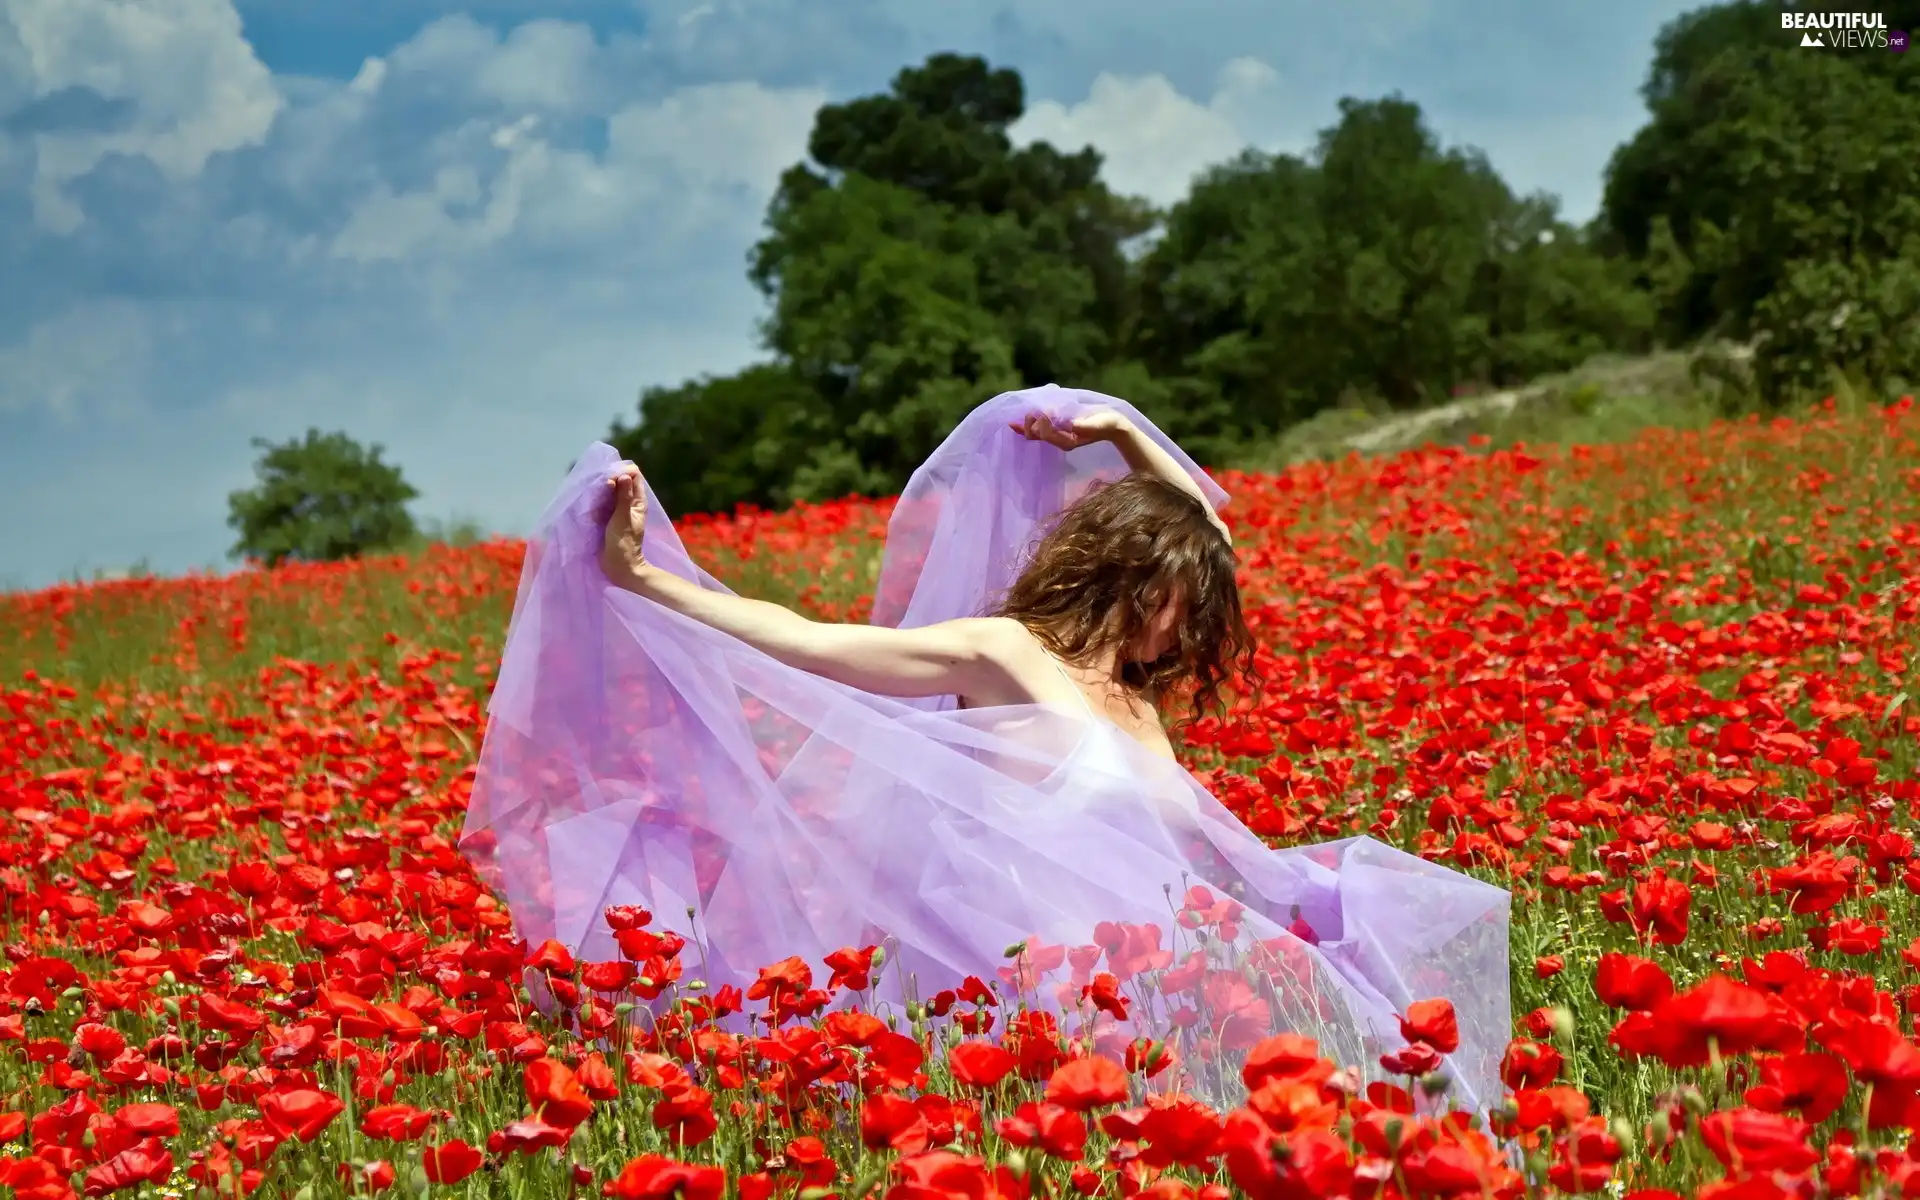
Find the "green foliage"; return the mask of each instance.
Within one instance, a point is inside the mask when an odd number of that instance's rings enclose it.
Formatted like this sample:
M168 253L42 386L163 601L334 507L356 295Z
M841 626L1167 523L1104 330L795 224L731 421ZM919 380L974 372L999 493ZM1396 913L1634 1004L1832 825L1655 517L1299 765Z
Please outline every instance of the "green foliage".
M646 465L647 479L669 512L726 512L742 502L768 507L794 499L788 484L809 459L809 449L828 427L819 395L784 364L761 364L729 376L704 378L671 388L650 388L641 396L637 425L616 424L607 439L623 456Z
M304 438L276 444L257 438L252 443L263 452L256 462L257 485L230 493L228 524L239 536L230 553L274 565L287 561L332 561L403 546L416 537L416 526L405 505L419 495L395 466L381 461L381 446L364 447L342 432L323 433L311 428Z
M489 539L489 531L479 519L469 516L452 516L440 518L428 518L420 522L414 536L397 546L403 551L416 553L435 546L458 548L470 547Z
M1473 382L1502 384L1570 367L1599 351L1640 347L1651 324L1650 307L1622 267L1603 258L1557 216L1550 200L1515 197L1479 154L1441 148L1411 102L1397 99L1342 102L1340 123L1324 131L1312 159L1249 153L1203 177L1167 218L1165 235L1143 262L1143 311L1137 337L1157 374L1195 376L1221 397L1236 426L1264 431L1286 427L1357 394L1399 409L1434 402Z
M1645 92L1653 119L1615 157L1609 168L1603 220L1612 243L1640 260L1642 276L1660 305L1663 329L1674 340L1719 333L1754 342L1753 381L1762 397L1774 403L1828 388L1836 373L1888 389L1920 377L1920 83L1904 58L1879 49L1801 48L1796 34L1780 29L1777 4L1740 1L1699 10L1675 22L1661 35ZM1882 8L1889 28L1920 28L1920 0L1901 0ZM1821 3L1800 8L1852 11L1849 5Z
M948 54L899 73L889 93L822 108L809 143L813 163L788 170L770 207L767 234L754 251L751 275L773 304L764 331L767 346L820 400L789 428L815 437L768 492L798 498L893 490L957 420L986 394L1026 385L1085 378L1109 361L1121 335L1131 285L1122 246L1149 227L1143 206L1110 194L1098 180L1099 158L1091 149L1067 156L1042 143L1015 150L1006 129L1023 113L1023 86L1016 72L992 69L981 59Z
M1661 31L1643 90L1650 121L1609 163L1602 216L1584 230L1564 222L1552 197L1516 194L1477 150L1441 145L1411 101L1347 99L1308 155L1245 154L1207 171L1167 213L1108 189L1095 150L1014 145L1009 130L1025 110L1020 75L975 57L941 53L898 73L887 90L819 111L804 161L783 174L748 272L771 306L761 331L770 360L734 375L646 391L636 425L616 424L610 440L645 466L667 505L680 512L894 490L963 414L996 391L1053 382L1125 395L1208 461L1240 459L1239 448L1307 422L1310 443L1366 414L1393 414L1570 371L1595 358L1733 339L1754 348L1708 387L1696 379L1685 405L1784 400L1846 379L1878 391L1920 378L1920 76L1885 51L1802 50L1771 0L1733 0L1688 13ZM1890 28L1920 29L1920 0L1899 0L1884 11ZM1580 422L1602 421L1605 407L1594 395L1560 406ZM1849 11L1850 0L1799 5Z
M1704 361L1725 357L1717 346L1703 350L1632 356L1601 355L1574 370L1537 379L1521 387L1483 393L1415 412L1371 411L1348 405L1325 409L1274 438L1237 447L1221 464L1246 470L1269 471L1308 460L1337 460L1358 453L1393 454L1432 444L1493 449L1520 444L1598 445L1629 440L1648 429L1699 429L1714 421L1752 411L1729 403L1725 393L1701 367Z

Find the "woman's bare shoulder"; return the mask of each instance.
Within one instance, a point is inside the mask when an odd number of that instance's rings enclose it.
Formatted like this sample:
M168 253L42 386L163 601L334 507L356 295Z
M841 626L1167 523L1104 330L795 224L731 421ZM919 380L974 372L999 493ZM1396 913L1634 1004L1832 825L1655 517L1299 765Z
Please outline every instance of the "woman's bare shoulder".
M1035 656L1045 654L1033 636L1019 621L1007 617L973 617L958 619L950 623L958 632L962 632L986 654L1009 665L1031 661Z
M976 683L974 692L964 697L967 708L1032 702L1053 685L1058 672L1048 665L1052 660L1037 639L1019 621L1003 617L962 618L949 624L968 641L975 655L992 667Z
M1115 724L1150 752L1170 760L1177 760L1177 754L1164 720L1156 708L1142 700L1136 699L1131 705L1125 721L1112 718Z

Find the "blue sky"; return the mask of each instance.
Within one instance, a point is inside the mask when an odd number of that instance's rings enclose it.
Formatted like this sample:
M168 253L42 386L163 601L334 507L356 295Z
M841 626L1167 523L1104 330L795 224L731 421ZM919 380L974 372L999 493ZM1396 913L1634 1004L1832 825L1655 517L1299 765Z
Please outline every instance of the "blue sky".
M523 533L579 450L632 410L640 387L735 368L754 358L759 301L743 271L776 175L799 157L819 104L881 89L899 67L946 48L982 53L1026 76L1030 110L1017 135L1103 150L1114 185L1166 203L1202 168L1248 146L1301 151L1333 117L1339 97L1400 93L1420 103L1443 139L1480 147L1517 188L1556 193L1573 220L1592 215L1606 158L1642 121L1638 90L1657 28L1690 5L1651 0L1381 0L1339 5L1292 0L627 0L0 0L0 586L32 586L143 560L160 572L227 565L226 494L251 482L255 436L279 440L318 425L381 444L423 493L415 511Z

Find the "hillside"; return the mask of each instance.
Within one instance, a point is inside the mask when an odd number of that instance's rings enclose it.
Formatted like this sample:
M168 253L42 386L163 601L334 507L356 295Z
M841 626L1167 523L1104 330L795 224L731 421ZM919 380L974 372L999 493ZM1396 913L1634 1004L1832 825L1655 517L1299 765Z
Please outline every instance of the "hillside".
M1664 351L1640 356L1602 355L1574 370L1545 376L1520 387L1469 395L1429 408L1394 413L1349 406L1325 411L1227 460L1229 466L1252 471L1273 470L1295 462L1359 455L1393 454L1427 445L1602 444L1618 441L1650 428L1695 429L1751 407L1736 389L1718 387L1719 379L1738 384L1752 352L1745 347L1714 347L1703 350Z

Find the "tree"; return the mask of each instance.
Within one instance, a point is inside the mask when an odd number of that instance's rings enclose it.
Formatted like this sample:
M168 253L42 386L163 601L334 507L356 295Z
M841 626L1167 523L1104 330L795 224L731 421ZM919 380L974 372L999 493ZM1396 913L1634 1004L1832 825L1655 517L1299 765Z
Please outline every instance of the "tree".
M1914 215L1916 78L1903 57L1881 49L1801 48L1798 35L1781 29L1777 3L1739 0L1690 12L1662 30L1644 91L1649 123L1616 152L1608 167L1601 223L1612 244L1639 263L1642 278L1656 293L1667 338L1678 342L1712 334L1757 339L1755 369L1764 392L1778 398L1798 387L1821 387L1833 367L1880 379L1915 371L1913 241L1920 226ZM1894 0L1878 7L1890 29L1920 27L1920 0ZM1851 11L1859 6L1825 1L1796 5L1801 10Z
M1134 334L1134 347L1158 379L1186 381L1190 395L1210 396L1221 431L1271 432L1358 393L1400 407L1444 398L1463 382L1505 383L1572 366L1599 350L1626 348L1644 340L1650 317L1627 271L1610 264L1541 197L1516 197L1478 152L1440 147L1415 104L1396 97L1377 101L1346 100L1310 157L1249 153L1206 174L1166 219L1164 234L1141 266L1141 317Z
M1503 387L1572 368L1600 353L1651 349L1657 312L1650 293L1637 283L1638 268L1628 260L1601 252L1588 232L1576 230L1558 218L1554 203L1536 196L1510 205L1495 224L1490 252L1478 268L1467 306L1485 322L1479 360L1472 373L1476 381Z
M1471 376L1487 335L1488 317L1468 303L1478 271L1499 252L1496 230L1515 202L1506 186L1476 150L1442 149L1414 103L1396 97L1372 102L1342 100L1340 122L1322 133L1317 147L1319 215L1325 238L1314 281L1317 303L1328 318L1322 334L1338 377L1400 408L1447 397L1454 385Z
M809 140L809 160L786 171L768 209L766 234L752 252L749 275L772 305L761 334L774 359L734 375L646 391L636 426L616 422L608 440L646 465L661 500L679 512L893 491L969 409L994 392L1047 382L1084 383L1109 378L1133 312L1134 284L1124 246L1152 225L1150 205L1112 194L1098 180L1100 157L1091 148L1068 154L1041 143L1016 149L1007 131L1025 109L1020 75L967 55L938 54L897 74L887 92L821 108Z
M1309 157L1247 154L1208 173L1168 215L1108 189L1095 150L1014 144L1009 131L1025 109L1021 76L972 56L937 54L896 74L886 92L821 108L809 138L808 159L783 173L748 271L770 305L760 333L772 360L739 373L646 392L637 425L616 424L609 440L645 464L664 501L681 511L894 491L968 410L997 391L1052 382L1123 394L1203 456L1223 458L1244 438L1268 434L1357 392L1404 407L1447 396L1463 382L1508 382L1573 366L1594 352L1643 344L1651 321L1632 266L1608 260L1543 197L1517 197L1478 152L1440 146L1415 105L1400 98L1344 102ZM1144 258L1130 251L1156 230L1160 235Z
M1787 56L1765 75L1743 74L1731 81L1730 97L1745 113L1719 127L1717 148L1736 193L1725 227L1697 241L1694 261L1715 286L1712 296L1728 334L1755 343L1754 377L1763 395L1776 400L1829 387L1836 370L1873 387L1894 387L1920 380L1920 90L1909 71L1892 76L1830 53Z
M726 511L744 503L767 507L791 501L793 476L812 458L808 448L822 443L827 432L820 396L784 364L756 364L734 375L704 378L670 388L652 387L641 395L637 425L617 421L607 440L625 457L643 465L650 485L670 513Z
M773 305L763 333L768 347L822 398L817 420L796 427L816 429L818 439L786 488L795 498L893 491L964 413L993 392L1047 382L1086 382L1107 366L1123 336L1131 292L1123 244L1150 227L1147 206L1112 195L1098 180L1099 156L1089 149L1068 155L1042 143L1015 150L1007 129L1024 111L1019 75L966 55L941 54L897 74L888 93L822 108L809 141L811 161L788 170L769 208L766 236L754 250L751 276Z
M1191 393L1219 398L1211 407L1223 436L1234 430L1265 431L1312 413L1340 385L1317 350L1320 316L1310 287L1325 239L1319 220L1319 172L1296 157L1249 152L1198 177L1189 195L1167 216L1161 236L1141 264L1141 316L1133 334L1136 351L1156 378L1186 380Z
M240 535L230 553L274 565L287 561L333 561L398 546L416 534L415 524L405 505L419 495L395 466L381 461L381 446L364 447L341 432L324 433L310 428L305 437L276 444L257 438L252 443L263 452L256 462L257 485L230 493L228 525Z

